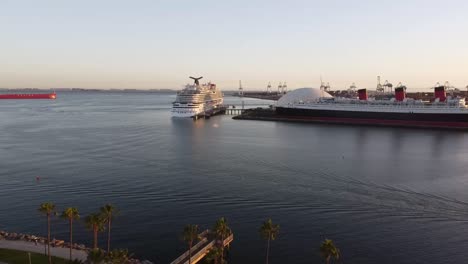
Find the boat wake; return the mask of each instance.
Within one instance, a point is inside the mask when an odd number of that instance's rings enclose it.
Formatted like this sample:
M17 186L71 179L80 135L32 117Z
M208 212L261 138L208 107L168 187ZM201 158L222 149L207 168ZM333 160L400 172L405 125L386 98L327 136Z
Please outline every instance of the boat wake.
M468 203L448 196L415 190L407 186L395 186L362 180L354 177L342 176L329 169L320 169L310 172L290 166L284 163L272 163L258 158L255 162L272 170L282 171L284 175L288 177L289 191L296 192L298 197L302 192L307 198L313 196L316 201L302 201L294 199L289 203L293 208L301 204L300 208L319 208L328 212L361 212L366 214L373 213L383 216L399 217L409 219L425 219L433 221L468 221ZM280 179L268 179L274 182Z

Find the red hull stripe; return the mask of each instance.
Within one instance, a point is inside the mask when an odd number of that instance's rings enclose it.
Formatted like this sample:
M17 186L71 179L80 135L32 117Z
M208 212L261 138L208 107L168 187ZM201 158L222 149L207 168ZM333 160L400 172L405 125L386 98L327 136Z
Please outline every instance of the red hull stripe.
M56 94L54 93L50 94L0 94L0 99L56 99Z
M397 120L368 119L347 118L325 117L317 117L295 116L286 116L282 115L278 118L294 121L300 121L326 123L349 124L376 125L394 126L415 127L423 127L446 128L453 128L468 129L468 122L451 122L429 121L419 121Z

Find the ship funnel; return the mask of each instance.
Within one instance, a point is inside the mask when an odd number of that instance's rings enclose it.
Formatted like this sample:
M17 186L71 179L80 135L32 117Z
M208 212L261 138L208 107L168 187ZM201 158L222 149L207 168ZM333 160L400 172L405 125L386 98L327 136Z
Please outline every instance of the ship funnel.
M438 98L440 102L444 102L446 99L446 91L445 86L440 85L436 85L434 89L434 94L436 99Z
M360 89L358 90L359 100L368 100L368 96L367 91L366 89Z
M198 86L199 84L199 80L203 78L204 77L200 77L196 78L191 76L189 78L193 79L194 80L194 84Z
M399 86L395 88L395 97L396 101L404 101L404 100L406 97L406 87L404 86L399 85Z

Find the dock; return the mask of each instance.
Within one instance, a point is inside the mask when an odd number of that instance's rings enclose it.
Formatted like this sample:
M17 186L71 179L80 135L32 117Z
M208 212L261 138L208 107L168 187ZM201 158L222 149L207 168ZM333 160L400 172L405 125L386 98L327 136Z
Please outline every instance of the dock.
M246 111L255 108L248 108L250 107L269 106L267 107L272 108L272 104L268 103L261 103L247 104L243 103L241 107L239 108L234 105L224 105L216 109L209 111L203 112L193 117L194 120L203 119L201 118L208 119L213 116L218 115L230 115L237 116L242 114Z
M225 106L221 106L221 107L207 111L201 113L193 117L194 120L196 120L200 118L203 118L208 119L212 116L218 115L225 114L226 108Z
M215 246L218 241L215 237L210 230L206 230L199 234L200 239L199 242L192 247L192 256L190 260L190 264L195 264L205 257L208 252ZM169 264L189 264L189 251L187 251ZM228 246L233 240L233 234L229 235L223 242L223 247Z
M225 115L238 115L242 114L245 110L246 109L234 108L229 108L225 110Z

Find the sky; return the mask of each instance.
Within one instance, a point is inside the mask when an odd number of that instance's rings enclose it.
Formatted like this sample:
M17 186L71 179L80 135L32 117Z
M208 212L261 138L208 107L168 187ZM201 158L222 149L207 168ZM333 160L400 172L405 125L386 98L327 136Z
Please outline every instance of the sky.
M245 90L264 90L270 81L274 87L280 82L287 82L289 89L320 86L320 77L334 89L342 89L354 83L360 88L375 88L378 75L394 84L401 82L411 89L428 89L438 82L448 81L455 86L464 89L468 84L468 0L410 0L402 1L348 0L308 1L296 0L238 0L234 1L182 0L126 0L82 0L78 1L50 0L0 0L0 87L7 88L35 87L40 88L135 88L140 89L179 88L189 81L188 76L204 76L204 80L216 82L220 88L225 90L237 88L241 79Z

